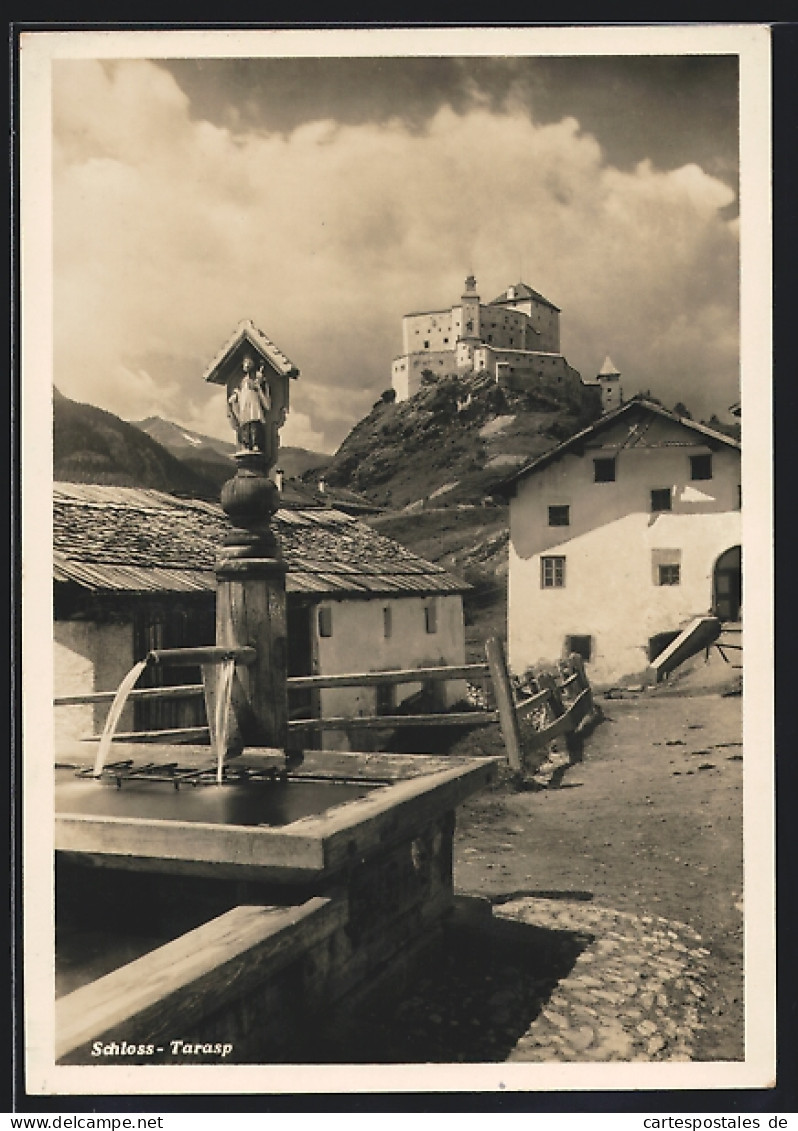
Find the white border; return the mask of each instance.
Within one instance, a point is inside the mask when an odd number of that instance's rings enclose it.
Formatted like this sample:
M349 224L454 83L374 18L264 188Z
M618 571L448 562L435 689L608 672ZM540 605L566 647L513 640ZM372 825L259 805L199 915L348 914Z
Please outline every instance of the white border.
M772 595L770 148L770 36L768 27L753 25L689 25L672 27L567 27L320 30L23 32L20 39L21 295L23 376L21 409L22 465L24 824L27 1087L31 1094L302 1093L328 1092L673 1089L766 1087L775 1079L775 934ZM746 1059L743 1063L422 1065L368 1066L65 1067L53 1064L52 873L52 789L50 767L53 744L52 681L51 532L52 461L46 447L52 366L50 63L57 58L186 57L242 56L550 55L737 54L740 64L742 328L741 362L744 421L744 547L753 549L745 575L746 651L744 714L745 926L746 962Z

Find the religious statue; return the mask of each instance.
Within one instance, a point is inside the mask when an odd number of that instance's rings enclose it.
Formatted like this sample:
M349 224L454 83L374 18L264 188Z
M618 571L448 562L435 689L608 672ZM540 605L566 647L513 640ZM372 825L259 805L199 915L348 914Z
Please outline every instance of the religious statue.
M227 409L228 417L237 434L238 442L243 449L265 453L267 445L266 440L266 424L271 406L271 394L262 363L255 372L255 364L251 355L247 354L242 361L243 376L239 386L229 395Z

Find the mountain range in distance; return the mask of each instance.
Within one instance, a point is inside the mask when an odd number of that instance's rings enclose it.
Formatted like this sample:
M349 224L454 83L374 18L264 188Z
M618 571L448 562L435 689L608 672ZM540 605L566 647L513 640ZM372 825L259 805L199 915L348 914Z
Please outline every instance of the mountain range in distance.
M235 473L235 444L199 433L158 417L130 422L95 406L70 399L53 387L53 472L55 481L98 483L155 489L183 496L217 500L222 484ZM297 447L288 446L280 449L280 464L287 478L295 478L314 469L323 469L331 458L327 455Z
M236 444L205 435L156 416L152 416L131 423L160 444L189 467L220 486L235 473L234 455ZM330 462L331 456L300 447L280 445L278 463L287 479L299 478L306 473L322 469Z

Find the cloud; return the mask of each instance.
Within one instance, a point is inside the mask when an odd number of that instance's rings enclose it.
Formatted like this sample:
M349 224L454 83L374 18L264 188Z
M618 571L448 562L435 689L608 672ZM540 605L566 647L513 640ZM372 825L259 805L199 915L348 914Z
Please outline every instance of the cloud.
M484 302L522 276L562 309L563 346L569 361L589 377L609 352L622 370L627 394L646 387L670 405L682 399L697 416L721 409L737 397L737 227L723 212L734 199L731 189L695 164L664 171L645 161L626 171L608 164L599 143L572 118L537 126L523 107L482 105L460 114L443 105L422 130L407 128L398 117L382 123L309 122L288 133L238 132L192 117L189 100L166 71L148 62L58 61L54 66L55 146L54 150L55 382L65 394L135 417L153 410L187 424L211 417L212 395L201 380L205 367L241 319L251 317L302 370L292 386L292 442L333 448L389 384L391 359L401 349L401 316L408 310L445 307L455 300L470 269L476 272Z

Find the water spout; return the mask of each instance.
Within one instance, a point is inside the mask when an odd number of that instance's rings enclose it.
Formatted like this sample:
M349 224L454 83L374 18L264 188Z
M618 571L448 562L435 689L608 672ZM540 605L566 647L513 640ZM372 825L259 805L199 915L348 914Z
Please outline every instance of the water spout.
M126 675L119 685L110 709L100 740L93 771L95 778L100 776L121 715L127 702L128 696L142 672L147 667L148 659L136 663Z
M228 659L220 664L216 692L215 717L215 734L217 769L217 784L222 784L223 778L223 766L229 729L231 710L233 679L235 668L235 659Z

